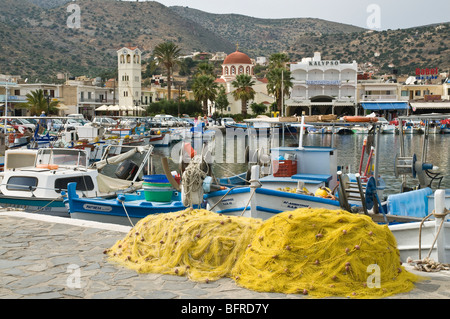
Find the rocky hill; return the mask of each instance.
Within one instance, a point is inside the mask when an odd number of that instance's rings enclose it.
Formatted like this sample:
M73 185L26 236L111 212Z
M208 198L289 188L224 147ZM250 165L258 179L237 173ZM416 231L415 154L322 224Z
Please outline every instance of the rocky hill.
M390 72L394 68L404 74L411 74L416 68L425 67L437 67L442 71L447 71L450 67L450 23L418 27L414 28L382 31L372 31L354 26L310 18L288 19L259 19L251 17L232 14L213 14L186 7L176 6L170 8L181 16L197 23L234 43L238 43L242 51L254 56L266 56L272 53L283 51L289 53L291 61L297 61L304 57L312 57L315 51L321 51L323 59L338 60L349 62L367 63L373 65L373 69L379 72Z
M139 46L144 52L144 57L149 57L155 46L164 41L172 41L180 47L185 55L193 51L223 52L232 53L239 42L239 49L254 58L282 51L289 53L292 61L313 55L314 51L321 51L323 59L338 59L344 62L352 61L369 62L382 71L389 71L389 65L393 65L402 72L409 72L416 67L438 67L441 71L450 68L450 23L410 29L373 32L358 27L316 19L261 19L235 14L212 14L184 7L167 7L155 1L138 2L106 0L3 0L0 15L0 74L17 74L32 81L53 81L57 73L66 73L73 76L85 75L91 77L100 76L116 68L116 50L125 45ZM73 12L67 12L69 4L76 4L80 7L81 28L69 28L67 21Z

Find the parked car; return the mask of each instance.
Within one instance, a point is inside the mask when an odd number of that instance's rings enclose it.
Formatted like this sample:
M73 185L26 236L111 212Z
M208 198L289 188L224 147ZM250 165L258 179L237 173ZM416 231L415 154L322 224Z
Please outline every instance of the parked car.
M181 122L183 126L194 126L194 122L193 120L189 118L184 118L184 117L180 119Z
M106 127L114 127L118 124L117 123L114 119L107 117L97 117L93 119L92 123L100 125Z
M84 124L80 121L76 119L72 118L68 118L65 122L64 120L64 128L66 128L68 130L75 130L76 127L80 126L84 126Z
M26 119L11 119L10 121L12 126L16 125L24 127L29 130L32 131L34 131L36 127L37 126L28 120Z
M154 120L154 122L158 122L162 125L160 126L165 126L169 127L176 126L176 122L173 116L171 115L165 115L161 114L163 115L155 115Z

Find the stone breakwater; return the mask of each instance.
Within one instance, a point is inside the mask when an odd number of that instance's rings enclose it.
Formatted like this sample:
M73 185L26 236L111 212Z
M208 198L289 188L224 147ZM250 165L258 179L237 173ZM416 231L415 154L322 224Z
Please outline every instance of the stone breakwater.
M185 277L155 274L139 274L133 271L108 262L103 252L125 236L130 227L103 224L18 212L0 212L0 299L40 298L45 299L122 299L126 298L135 299L301 299L306 297L302 295L292 295L273 293L260 293L239 287L230 279L221 279L215 282L203 283L192 282ZM389 299L450 299L450 274L447 270L437 273L419 273L429 279L416 284L416 288L409 293L394 296Z

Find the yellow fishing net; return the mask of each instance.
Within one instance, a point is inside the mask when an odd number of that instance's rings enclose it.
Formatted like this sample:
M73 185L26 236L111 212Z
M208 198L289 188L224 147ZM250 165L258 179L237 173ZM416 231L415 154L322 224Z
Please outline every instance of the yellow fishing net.
M180 275L187 275L191 280L207 282L224 277L232 277L240 286L257 291L306 294L312 297L322 297L335 296L355 298L379 298L410 291L420 278L402 268L394 236L386 226L377 225L368 216L353 214L341 210L311 209L306 208L279 214L264 222L252 218L224 216L204 210L187 210L180 212L149 216L141 220L124 239L117 242L107 253L111 259L139 272L146 272Z
M261 220L251 218L222 215L204 210L195 210L187 209L179 212L155 215L151 215L139 221L124 239L119 241L107 252L111 259L141 273L157 273L179 275L187 275L192 281L211 281L231 276L231 270L252 239L256 231L262 224Z

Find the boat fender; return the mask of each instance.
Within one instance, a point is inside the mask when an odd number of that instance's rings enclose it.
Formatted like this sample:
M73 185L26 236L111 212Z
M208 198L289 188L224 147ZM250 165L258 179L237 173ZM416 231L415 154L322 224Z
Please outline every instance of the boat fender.
M204 193L210 193L211 191L211 187L213 180L211 176L206 176L204 180L202 185Z
M184 152L188 154L191 157L189 158L193 158L196 154L196 151L192 148L191 144L186 142L185 144L184 142Z

